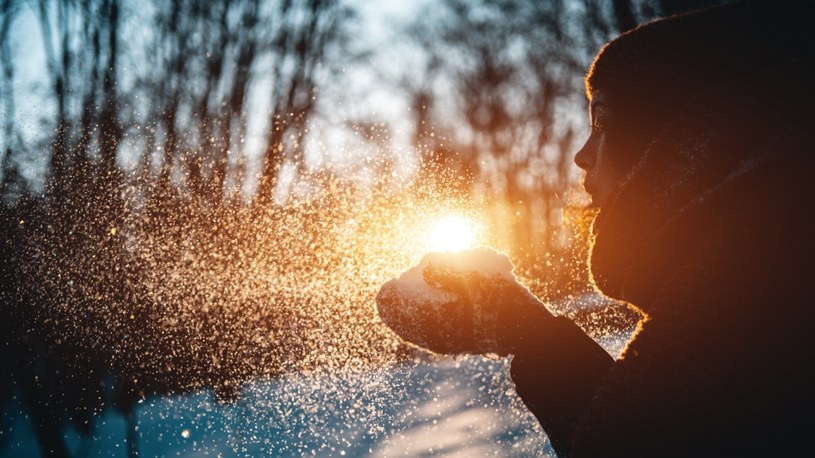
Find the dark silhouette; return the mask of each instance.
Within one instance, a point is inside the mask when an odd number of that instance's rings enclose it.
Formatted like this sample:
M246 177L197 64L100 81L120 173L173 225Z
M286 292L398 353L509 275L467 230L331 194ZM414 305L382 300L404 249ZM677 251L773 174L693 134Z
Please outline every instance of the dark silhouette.
M635 28L602 48L586 78L593 132L574 160L586 173L585 184L599 210L594 223L590 267L596 287L608 296L632 303L646 316L620 360L615 361L572 321L530 304L520 290L503 285L493 305L499 353L514 354L511 371L520 396L539 419L559 456L805 456L810 449L811 415L815 406L813 366L815 345L809 335L815 316L810 283L815 278L812 175L815 171L811 80L815 74L815 44L807 21L815 12L812 2L745 1L670 18ZM446 272L443 279L425 271L427 281L466 298L481 297L496 285ZM476 325L472 317L451 317L451 321L414 323L424 342L443 342L440 338ZM474 340L469 349L475 353L488 347Z

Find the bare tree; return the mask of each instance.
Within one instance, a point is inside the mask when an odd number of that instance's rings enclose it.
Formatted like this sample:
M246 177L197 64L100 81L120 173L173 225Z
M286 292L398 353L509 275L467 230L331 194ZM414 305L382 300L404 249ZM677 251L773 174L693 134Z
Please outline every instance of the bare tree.
M0 76L2 83L0 90L4 102L4 122L2 129L5 147L0 150L2 157L0 164L9 161L13 146L13 141L15 134L15 124L16 116L15 112L13 52L10 43L9 37L12 23L16 15L18 7L18 2L11 0L3 0L0 4Z
M273 201L278 182L278 175L284 163L289 160L299 173L304 171L303 143L309 118L315 112L318 93L317 82L317 73L326 56L328 48L343 39L342 26L350 11L338 0L311 0L303 3L284 1L280 4L278 23L271 41L273 53L277 62L272 79L271 108L269 115L269 128L260 183L257 195L258 202L265 205Z
M207 195L211 203L224 200L228 178L236 186L243 185L242 166L245 160L243 146L249 115L247 105L249 98L268 97L268 134L263 154L257 202L270 204L277 185L277 175L284 161L288 161L300 170L304 167L302 147L310 117L316 114L319 72L330 48L342 45L344 22L350 10L339 1L327 0L261 2L257 0L203 2L190 0L173 2L171 7L157 10L156 22L159 31L151 45L154 62L152 73L142 77L140 88L146 98L161 102L144 117L143 124L156 126L154 136L149 141L162 151L158 180L159 190L182 185L194 195ZM267 95L252 94L253 88L271 86ZM271 71L260 73L259 65L270 65ZM178 132L198 132L180 139Z
M435 21L425 21L430 14L422 15L423 20L412 27L409 32L431 56L427 61L442 68L437 70L454 90L452 102L449 95L409 90L416 107L433 107L431 114L415 109L418 130L426 129L423 118L434 118L434 128L447 133L449 148L445 154L455 159L434 158L448 163L469 164L459 170L475 170L474 192L490 195L492 201L506 202L513 223L507 229L514 233L517 246L527 247L542 243L544 250L548 250L558 227L557 221L561 195L572 185L569 179L570 149L575 127L563 120L563 112L569 107L578 84L578 73L583 63L574 25L579 18L562 2L538 2L511 0L492 2L467 2L459 0L449 0L433 7ZM445 106L454 106L453 112L442 112L434 108ZM447 103L433 103L438 99Z
M69 38L71 32L69 18L69 2L53 2L46 0L39 0L37 5L46 58L56 109L55 135L51 143L51 168L49 176L49 184L54 190L54 195L63 197L69 174L68 168L70 164L68 140L70 126L67 110L67 92L66 88L70 83L72 56L70 49ZM56 50L54 44L54 34L57 39Z

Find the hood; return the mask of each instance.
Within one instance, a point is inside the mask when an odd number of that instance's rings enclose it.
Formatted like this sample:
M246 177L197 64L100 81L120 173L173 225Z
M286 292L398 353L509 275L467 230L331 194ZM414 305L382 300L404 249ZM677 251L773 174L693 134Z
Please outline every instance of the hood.
M737 205L747 189L761 189L767 170L795 155L812 153L813 124L807 111L812 109L812 93L798 73L790 76L791 69L770 68L757 70L748 75L710 87L689 100L661 130L597 216L593 226L594 241L590 261L591 274L597 287L606 295L633 303L647 311L647 305L670 272L700 239L718 215Z

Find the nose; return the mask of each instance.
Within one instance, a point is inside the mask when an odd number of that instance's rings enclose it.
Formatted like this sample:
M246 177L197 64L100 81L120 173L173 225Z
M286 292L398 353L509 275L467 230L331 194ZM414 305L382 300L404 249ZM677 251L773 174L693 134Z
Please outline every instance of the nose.
M592 168L596 154L595 148L592 141L591 136L585 143L581 149L575 154L574 161L577 166L586 171L588 171Z

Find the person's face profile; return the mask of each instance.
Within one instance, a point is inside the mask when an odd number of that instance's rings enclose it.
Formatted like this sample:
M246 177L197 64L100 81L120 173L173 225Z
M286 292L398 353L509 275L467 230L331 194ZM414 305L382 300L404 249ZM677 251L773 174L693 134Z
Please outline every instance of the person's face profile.
M585 171L583 182L584 189L592 196L592 207L602 207L622 176L612 163L610 147L608 139L608 127L612 114L605 95L598 90L592 96L589 108L589 116L591 128L589 137L583 146L576 154L574 160L577 166Z

